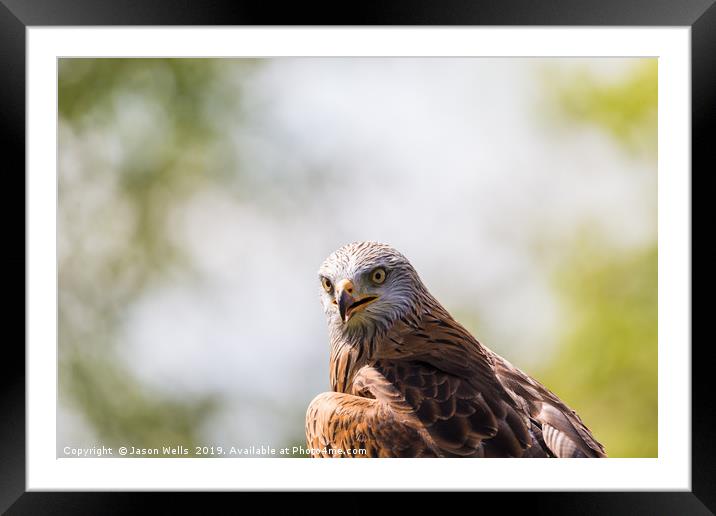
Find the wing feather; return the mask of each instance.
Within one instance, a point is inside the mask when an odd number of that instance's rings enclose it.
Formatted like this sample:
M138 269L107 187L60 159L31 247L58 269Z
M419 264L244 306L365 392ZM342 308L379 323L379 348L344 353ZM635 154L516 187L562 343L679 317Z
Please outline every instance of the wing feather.
M496 372L498 378L512 396L529 416L541 426L543 442L555 457L606 457L604 448L594 437L578 415L565 404L552 392L532 378L513 366L503 358L495 356Z

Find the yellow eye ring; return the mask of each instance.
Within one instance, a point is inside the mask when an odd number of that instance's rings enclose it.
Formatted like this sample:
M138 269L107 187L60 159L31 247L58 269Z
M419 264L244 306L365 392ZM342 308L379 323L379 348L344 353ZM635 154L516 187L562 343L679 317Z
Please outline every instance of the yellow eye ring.
M385 269L379 267L372 271L371 276L370 276L372 281L377 284L381 284L385 281L386 277L386 273Z
M321 277L321 282L323 287L325 291L329 293L331 292L333 287L332 283L329 279L325 277Z

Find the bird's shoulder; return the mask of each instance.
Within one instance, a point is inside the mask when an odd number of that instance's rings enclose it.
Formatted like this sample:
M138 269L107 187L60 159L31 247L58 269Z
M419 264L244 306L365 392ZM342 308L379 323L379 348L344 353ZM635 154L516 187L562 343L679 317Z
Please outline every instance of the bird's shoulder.
M495 377L492 354L473 337L470 332L454 319L443 309L438 307L414 317L410 317L397 321L386 334L377 343L374 358L389 360L410 360L427 363L438 369L457 376L472 378L477 374L487 380Z

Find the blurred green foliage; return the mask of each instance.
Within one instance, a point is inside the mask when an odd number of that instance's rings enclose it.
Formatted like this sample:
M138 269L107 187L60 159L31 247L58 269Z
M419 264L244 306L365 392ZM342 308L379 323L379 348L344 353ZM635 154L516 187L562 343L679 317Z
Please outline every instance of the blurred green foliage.
M560 340L554 359L537 377L577 411L605 447L610 457L657 457L658 416L657 377L657 252L656 245L624 256L611 255L593 243L582 242L576 246L575 253L555 275L555 282L564 304L565 319L571 322Z
M658 457L658 366L657 347L658 310L657 241L638 249L621 250L586 230L578 236L553 271L554 285L564 308L566 326L559 340L554 357L536 376L579 413L605 447L610 457ZM563 82L554 90L556 105L569 124L575 122L602 129L627 151L650 163L656 163L657 137L657 59L644 60L621 81L602 84L588 73L580 73ZM656 185L655 166L651 184Z
M221 406L217 396L176 397L169 388L161 391L140 383L123 354L119 334L126 311L146 289L170 277L177 268L188 269L191 265L171 240L170 219L172 206L199 188L202 182L220 180L230 159L221 147L219 106L234 106L242 97L230 81L219 80L223 70L219 60L171 59L60 59L59 68L60 159L58 224L60 237L59 282L59 364L60 402L76 407L104 445L133 444L144 447L168 444L199 445L202 423ZM71 137L96 144L87 146L82 162L66 164L63 160L63 143ZM95 203L86 195L96 190L104 193L102 202ZM246 60L241 63L249 74L254 61ZM130 116L128 128L121 129L121 119Z
M220 407L217 400L210 397L195 399L177 399L149 389L133 378L129 370L114 360L103 359L85 360L75 358L65 363L63 370L63 380L74 402L82 408L82 412L103 443L115 446L133 444L138 447L157 448L161 450L163 446L180 445L188 446L193 454L193 446L204 444L201 435L203 422Z
M605 83L586 70L576 73L566 81L561 77L559 83L550 80L550 85L556 92L559 103L564 115L577 122L594 125L605 130L621 145L633 153L639 153L642 157L655 160L657 143L658 59L644 59L631 71L626 79Z

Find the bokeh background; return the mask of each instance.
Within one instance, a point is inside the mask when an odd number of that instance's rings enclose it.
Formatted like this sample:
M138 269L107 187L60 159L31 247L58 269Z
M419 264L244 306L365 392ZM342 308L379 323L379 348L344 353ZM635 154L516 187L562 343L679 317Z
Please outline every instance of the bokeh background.
M544 383L579 412L612 457L657 457L657 61L653 59L276 58L272 59L60 59L59 64L59 203L58 218L59 344L58 456L64 446L159 446L172 444L281 447L304 443L304 413L312 397L328 388L328 348L326 330L318 299L317 267L330 252L346 242L368 239L389 242L409 257L437 299L485 344Z

